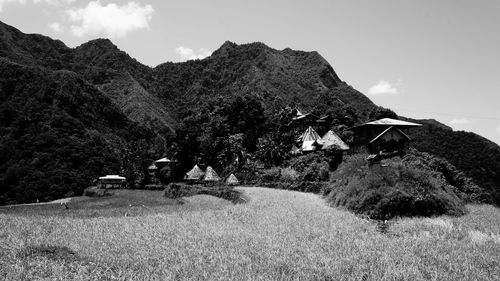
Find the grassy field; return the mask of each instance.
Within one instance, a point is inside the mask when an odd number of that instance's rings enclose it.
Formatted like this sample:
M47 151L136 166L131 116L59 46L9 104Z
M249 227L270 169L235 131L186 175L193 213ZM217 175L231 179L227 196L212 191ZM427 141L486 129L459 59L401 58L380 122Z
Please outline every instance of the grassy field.
M233 204L207 196L197 196L188 199L186 204L175 206L185 211L174 211L173 205L163 211L131 216L85 216L84 212L90 213L95 210L86 210L79 216L35 215L24 209L0 214L0 280L241 280L500 280L500 210L487 205L468 205L469 214L459 217L397 219L390 221L387 233L380 233L375 222L358 217L349 212L328 207L318 195L260 188L240 188L250 200L245 204Z
M51 204L51 203L15 205L4 207L0 206L0 214L7 214L28 216L63 217L83 218L96 217L107 217L140 216L161 213L167 213L191 211L199 211L209 209L219 209L231 204L230 202L213 197L199 197L207 199L190 202L198 197L191 197L179 199L172 199L163 197L163 191L141 190L113 190L113 196L99 197L73 197L67 204L67 209L64 205L57 203ZM193 204L184 204L186 203L195 203Z

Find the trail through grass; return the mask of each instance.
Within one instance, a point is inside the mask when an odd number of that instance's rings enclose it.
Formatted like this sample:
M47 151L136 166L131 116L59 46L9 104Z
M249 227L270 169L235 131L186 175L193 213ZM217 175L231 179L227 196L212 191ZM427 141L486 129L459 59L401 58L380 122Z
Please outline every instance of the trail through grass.
M0 249L3 258L0 258L0 280L42 279L51 280L500 280L500 211L495 207L470 205L470 214L459 218L451 217L400 219L392 220L387 234L378 233L375 222L355 216L349 212L328 207L318 195L260 188L240 188L250 200L245 204L227 204L215 209L193 210L186 212L166 212L130 217L113 217L81 218L0 214ZM29 255L29 247L37 249L37 254ZM45 255L44 246L53 250L50 255ZM56 258L58 249L52 246L61 247L61 258ZM192 205L204 198L190 198Z

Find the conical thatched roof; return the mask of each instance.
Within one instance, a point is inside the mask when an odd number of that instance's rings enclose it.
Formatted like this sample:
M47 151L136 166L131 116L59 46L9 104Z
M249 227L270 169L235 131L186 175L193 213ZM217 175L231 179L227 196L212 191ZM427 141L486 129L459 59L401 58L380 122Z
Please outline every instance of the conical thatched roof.
M199 180L206 174L196 165L188 172L187 172L184 178L184 179L189 180Z
M208 166L205 173L203 180L206 181L220 181L221 179L218 175L213 169L211 166Z
M321 139L321 138L317 132L310 126L309 126L305 132L299 137L299 141L302 142L301 149L301 151L313 151L316 149L317 141Z
M336 134L331 130L330 129L320 140L316 141L321 145L322 145L322 150L328 150L332 149L339 150L349 150L349 146L343 142L337 134Z
M321 138L317 132L310 126L309 126L305 132L299 137L299 141L303 141L301 142L308 141L315 141L321 139Z
M231 185L235 185L239 184L239 182L235 175L233 174L231 174L226 180L226 184Z

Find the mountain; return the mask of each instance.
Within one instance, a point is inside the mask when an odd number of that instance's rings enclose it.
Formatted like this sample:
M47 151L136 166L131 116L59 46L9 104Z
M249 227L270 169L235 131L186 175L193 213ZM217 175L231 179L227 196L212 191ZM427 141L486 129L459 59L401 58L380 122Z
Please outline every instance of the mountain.
M412 146L421 151L424 151L447 160L457 168L465 173L465 175L473 179L475 183L487 191L492 196L485 201L491 203L500 204L500 147L495 143L479 135L470 132L458 131L453 131L449 127L442 125L435 125L434 122L428 122L424 121L421 129L411 131L411 136L415 141Z
M25 34L13 27L0 22L0 129L2 133L0 139L1 160L0 171L0 204L42 200L79 193L97 177L105 173L122 173L127 175L130 186L143 185L147 180L140 173L148 159L167 155L181 159L178 170L182 171L200 161L212 165L218 170L228 169L244 154L265 155L257 151L263 147L262 141L273 143L280 155L288 151L289 139L284 134L292 109L296 108L319 115L327 114L333 118L332 126L350 127L387 111L379 107L361 93L342 81L329 63L317 52L296 51L289 49L275 50L260 42L240 45L227 41L208 58L180 63L167 62L152 68L138 62L106 39L96 39L71 49L60 41L36 34ZM446 158L496 197L500 181L498 171L500 147L474 134L454 132L435 120L423 120L424 129L414 134L416 148ZM436 142L436 138L446 139L448 143Z

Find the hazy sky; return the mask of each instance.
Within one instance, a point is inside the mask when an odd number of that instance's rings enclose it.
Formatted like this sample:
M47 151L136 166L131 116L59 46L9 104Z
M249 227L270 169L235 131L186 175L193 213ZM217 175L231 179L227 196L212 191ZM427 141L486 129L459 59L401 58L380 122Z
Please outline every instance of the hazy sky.
M109 0L94 1L84 0L0 0L0 20L17 28L26 33L39 33L61 40L71 47L98 37L109 37L118 47L145 64L153 66L166 61L179 61L207 56L227 40L240 44L259 41L275 49L289 48L309 51L316 50L331 64L341 79L367 95L377 104L394 110L400 115L417 118L433 118L458 130L472 131L500 144L500 94L497 84L500 80L500 1L494 0L475 1L449 0L402 0L330 1L213 0L164 1L157 0L137 1Z

